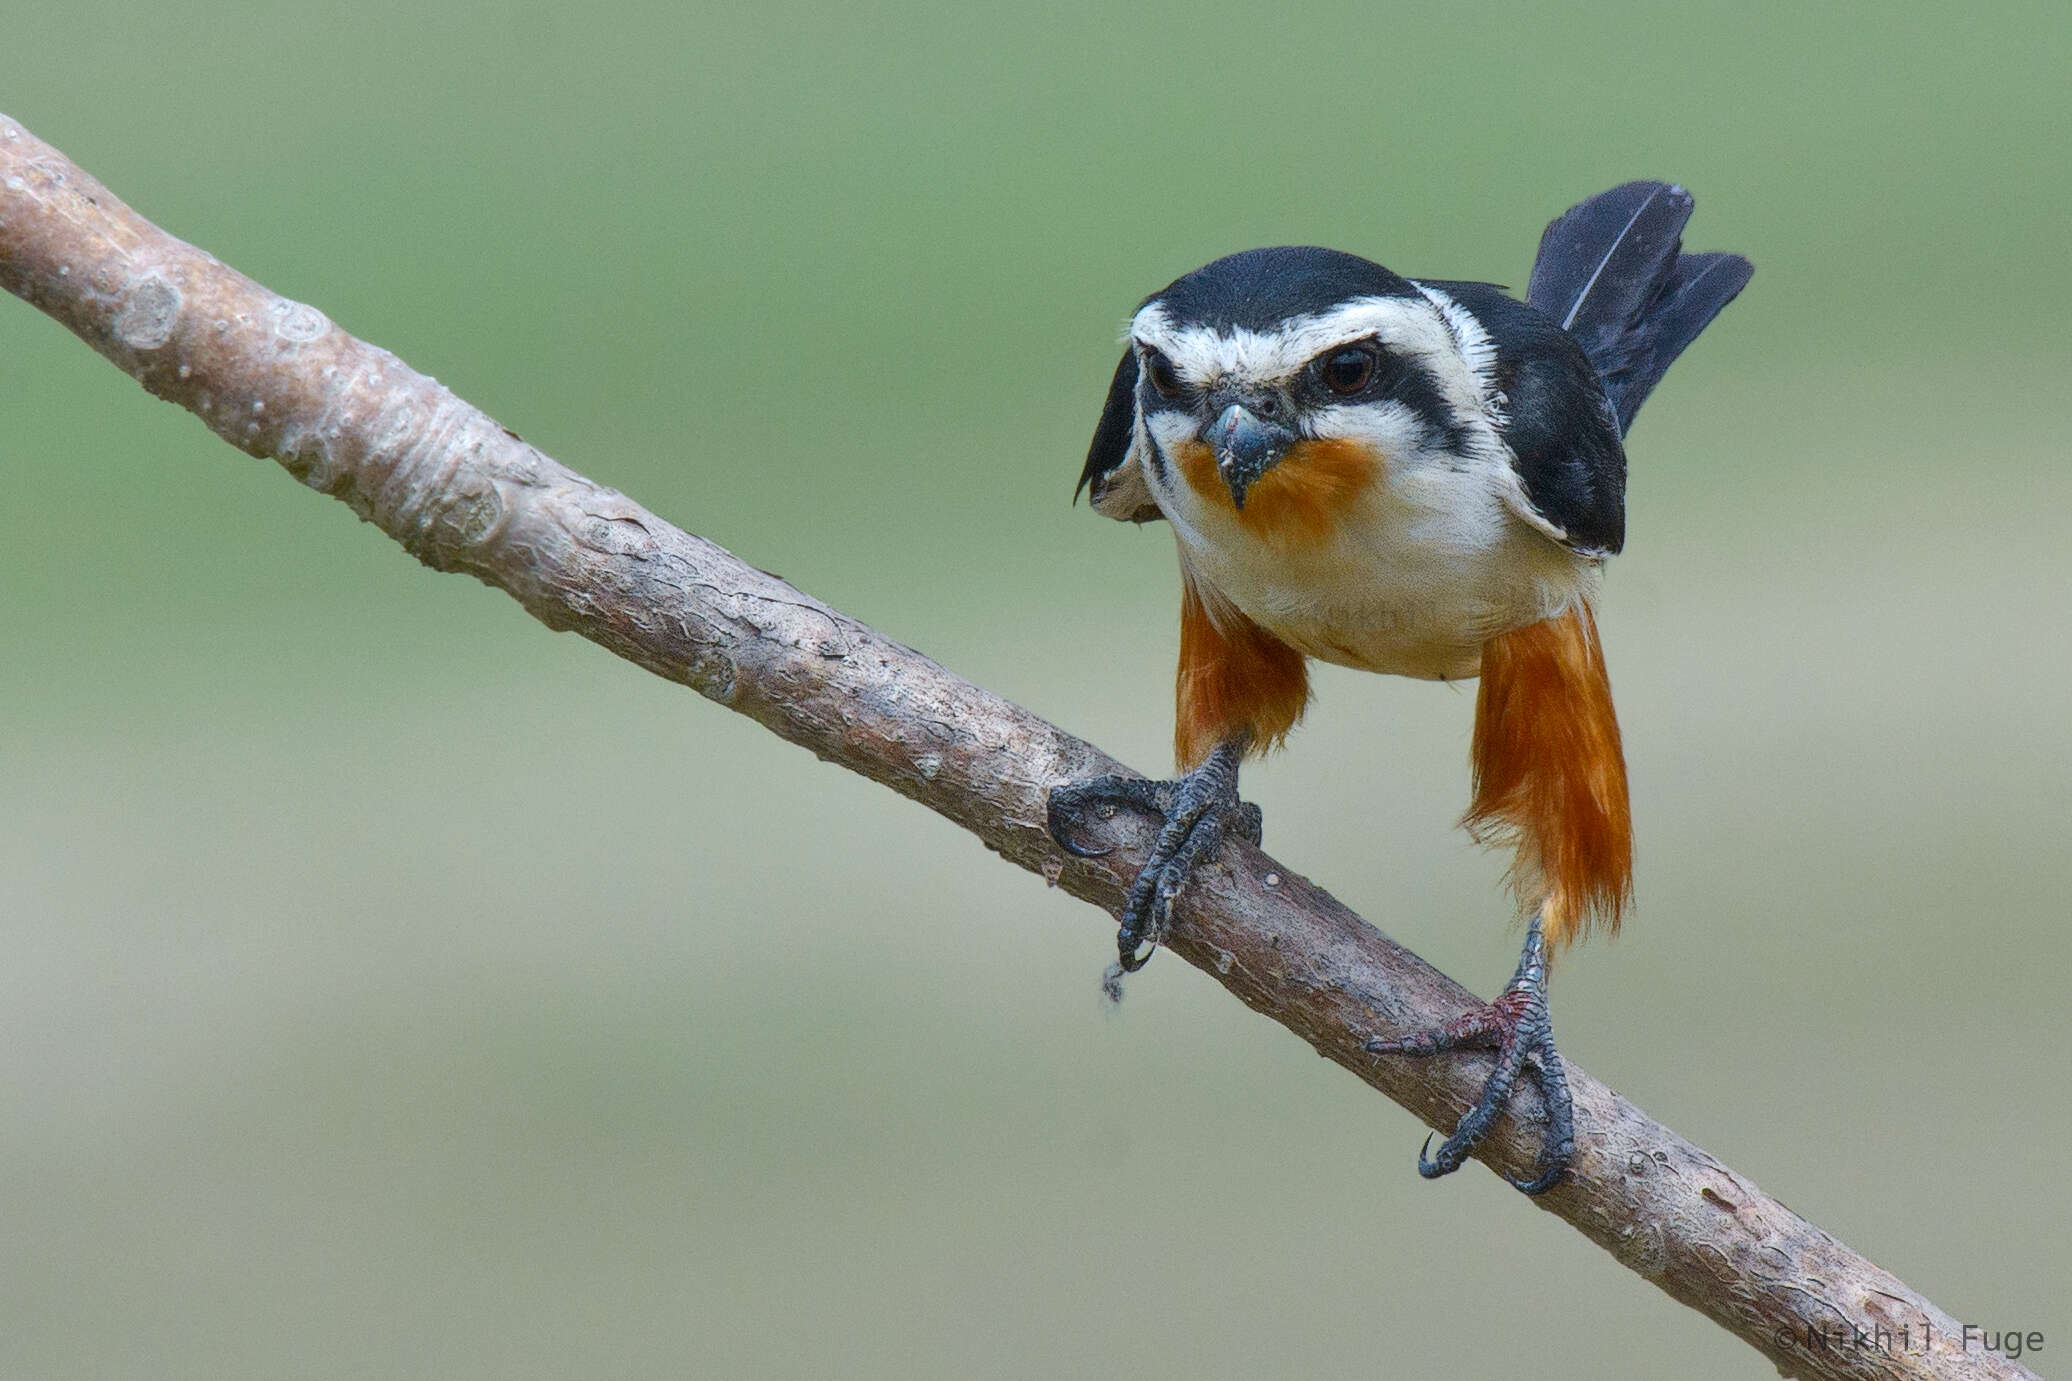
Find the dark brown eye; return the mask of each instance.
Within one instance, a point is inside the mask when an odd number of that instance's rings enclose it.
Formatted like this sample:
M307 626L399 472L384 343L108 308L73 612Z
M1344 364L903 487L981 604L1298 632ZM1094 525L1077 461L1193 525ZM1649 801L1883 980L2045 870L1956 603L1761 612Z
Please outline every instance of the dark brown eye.
M1373 347L1368 345L1356 345L1337 350L1322 359L1319 366L1319 374L1328 389L1339 395L1354 395L1365 389L1372 380L1376 370L1376 356Z
M1183 391L1182 383L1170 360L1157 350L1147 349L1145 363L1147 372L1154 387L1160 395L1169 399L1178 397Z

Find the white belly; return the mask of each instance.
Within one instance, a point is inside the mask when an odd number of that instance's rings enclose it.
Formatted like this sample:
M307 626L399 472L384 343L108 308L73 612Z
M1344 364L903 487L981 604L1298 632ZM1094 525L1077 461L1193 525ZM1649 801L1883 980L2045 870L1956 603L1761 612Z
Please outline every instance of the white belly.
M1233 515L1201 503L1181 485L1159 496L1177 535L1183 565L1248 618L1307 656L1356 668L1423 679L1464 679L1479 675L1482 645L1494 635L1553 617L1591 593L1597 564L1568 550L1519 519L1479 474L1425 470L1376 484L1326 539L1289 542L1254 534Z

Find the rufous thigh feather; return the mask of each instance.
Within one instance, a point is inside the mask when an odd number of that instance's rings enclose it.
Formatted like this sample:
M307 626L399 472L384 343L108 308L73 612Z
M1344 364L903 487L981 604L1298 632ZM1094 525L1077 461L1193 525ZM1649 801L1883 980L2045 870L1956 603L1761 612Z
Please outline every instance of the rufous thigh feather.
M1553 619L1500 635L1484 646L1473 739L1473 799L1463 823L1480 843L1510 843L1517 851L1509 878L1526 910L1540 909L1548 942L1556 949L1601 923L1614 934L1633 890L1630 809L1620 736L1594 616L1581 604Z
M1182 771L1198 765L1217 744L1240 732L1248 732L1255 753L1276 746L1302 716L1309 695L1304 657L1226 604L1220 604L1213 620L1191 576L1183 575L1180 646L1176 685L1175 755Z

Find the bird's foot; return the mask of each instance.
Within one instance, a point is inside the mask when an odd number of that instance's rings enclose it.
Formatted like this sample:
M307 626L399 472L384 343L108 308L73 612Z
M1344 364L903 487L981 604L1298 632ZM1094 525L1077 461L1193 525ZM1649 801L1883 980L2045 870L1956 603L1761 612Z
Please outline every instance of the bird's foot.
M1421 1149L1418 1168L1423 1177L1436 1178L1456 1170L1480 1142L1509 1101L1521 1069L1529 1072L1539 1085L1547 1111L1546 1138L1532 1179L1506 1179L1527 1195L1538 1195L1555 1186L1566 1172L1574 1153L1573 1106L1562 1062L1553 1042L1547 995L1547 963L1540 917L1532 919L1518 969L1507 987L1492 1002L1469 1011L1437 1028L1390 1040L1370 1039L1363 1046L1369 1053L1427 1056L1455 1049L1480 1048L1497 1050L1497 1063L1478 1101L1431 1157Z
M1119 973L1135 972L1147 962L1167 930L1171 904L1195 868L1212 854L1227 832L1257 844L1262 838L1262 819L1258 806L1237 799L1237 776L1245 742L1236 738L1218 746L1203 764L1175 780L1159 781L1115 775L1062 785L1050 791L1047 829L1062 849L1079 857L1100 857L1112 850L1085 846L1080 840L1090 817L1111 818L1118 807L1129 806L1157 813L1165 821L1151 854L1135 878L1122 911L1118 933ZM1111 980L1110 995L1120 994Z

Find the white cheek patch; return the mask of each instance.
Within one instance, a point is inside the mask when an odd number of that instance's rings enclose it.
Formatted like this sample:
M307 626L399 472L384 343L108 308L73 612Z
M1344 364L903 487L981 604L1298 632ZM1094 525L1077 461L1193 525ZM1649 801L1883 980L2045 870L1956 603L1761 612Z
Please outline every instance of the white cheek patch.
M1144 423L1149 437L1155 439L1169 454L1176 445L1196 439L1198 423L1187 414L1175 411L1153 413Z
M1428 462L1426 426L1415 410L1401 402L1334 407L1317 410L1309 414L1310 429L1318 439L1351 440L1366 444L1380 455L1385 465L1394 468Z
M1145 438L1142 453L1142 470L1150 487L1169 516L1178 509L1193 501L1191 493L1171 467L1171 459L1177 446L1195 440L1197 423L1184 413L1164 412L1140 419L1140 434ZM1162 471L1150 449L1155 445L1168 461Z
M1501 426L1504 420L1504 397L1495 384L1496 344L1475 316L1443 290L1413 282L1438 311L1456 346L1456 354L1467 373L1463 396L1473 410L1482 413L1493 425Z
M1145 438L1141 470L1149 490L1185 549L1206 542L1200 524L1208 515L1203 501L1169 463L1162 472L1149 448L1154 442L1169 459L1178 446L1196 440L1196 423L1183 413L1165 412L1139 419L1139 434Z

